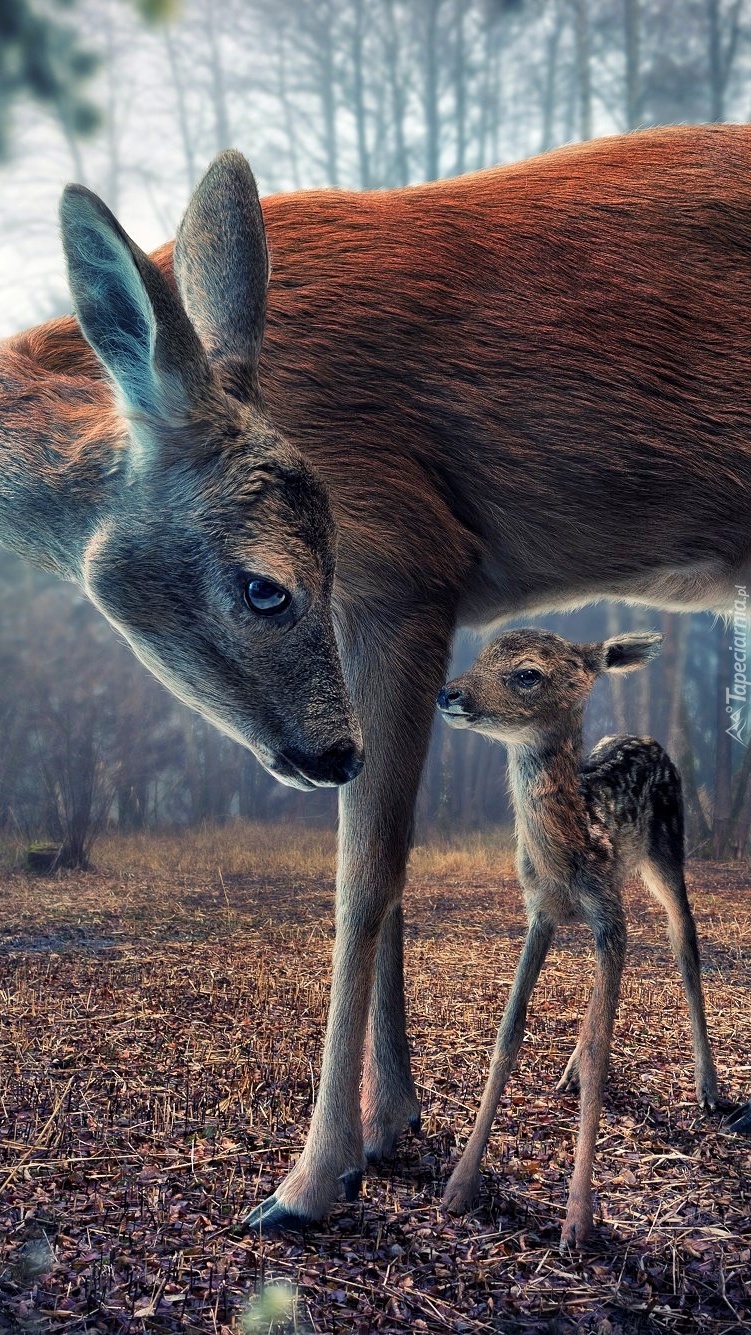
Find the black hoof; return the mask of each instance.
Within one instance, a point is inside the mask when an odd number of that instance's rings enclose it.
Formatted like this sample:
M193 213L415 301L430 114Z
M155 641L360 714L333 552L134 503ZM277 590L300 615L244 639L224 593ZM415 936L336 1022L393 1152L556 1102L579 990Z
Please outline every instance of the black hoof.
M253 1209L238 1227L240 1232L252 1232L267 1235L283 1230L299 1231L315 1222L312 1218L295 1213L272 1195Z
M422 1132L421 1113L419 1112L409 1119L408 1125L409 1129L414 1136L418 1138L422 1137Z
M343 1175L341 1179L345 1201L350 1202L356 1201L361 1191L363 1176L361 1170L353 1170Z
M751 1102L737 1108L729 1115L725 1119L723 1123L723 1129L738 1134L751 1134Z

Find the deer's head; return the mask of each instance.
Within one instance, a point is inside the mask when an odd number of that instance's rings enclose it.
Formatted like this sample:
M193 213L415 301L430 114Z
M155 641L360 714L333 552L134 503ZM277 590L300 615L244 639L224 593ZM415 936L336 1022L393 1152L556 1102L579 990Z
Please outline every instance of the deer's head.
M449 682L439 693L437 704L442 715L451 726L471 728L512 745L537 745L545 736L560 734L573 714L580 713L597 677L603 673L624 673L643 666L659 653L662 637L659 633L633 632L592 644L573 644L551 632L522 628L506 632L485 647L472 667L463 676Z
M177 292L154 263L132 242L101 200L80 185L66 188L61 207L62 230L72 294L81 329L113 383L123 423L122 438L113 443L107 503L84 552L80 576L88 594L149 668L168 688L253 752L283 782L304 788L348 782L362 767L361 738L342 675L331 612L336 535L326 490L299 452L277 432L264 413L257 381L269 269L261 208L252 174L240 154L228 152L217 158L193 196L177 237L174 262Z

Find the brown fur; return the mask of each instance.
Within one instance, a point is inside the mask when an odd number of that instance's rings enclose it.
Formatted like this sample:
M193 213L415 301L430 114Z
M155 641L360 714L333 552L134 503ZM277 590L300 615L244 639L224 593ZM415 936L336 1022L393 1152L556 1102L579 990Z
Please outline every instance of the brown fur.
M506 743L509 753L509 775L517 828L517 864L529 922L528 934L500 1028L478 1119L465 1150L445 1190L444 1203L450 1211L465 1211L480 1191L480 1165L498 1103L522 1042L528 1003L558 923L584 921L594 933L597 962L594 990L578 1043L557 1089L581 1093L581 1126L561 1246L581 1246L592 1228L592 1167L626 944L622 886L628 872L637 871L668 913L669 933L686 991L692 1027L697 1097L701 1107L716 1108L717 1080L707 1034L696 932L684 882L683 811L680 778L667 753L652 739L608 738L600 742L585 762L582 746L583 708L599 673L628 671L645 665L659 649L660 635L633 633L598 644L576 645L545 631L517 630L506 633L484 649L473 668L441 690L437 702L447 723L483 732Z
M433 185L367 194L321 191L271 198L263 204L272 268L265 341L258 376L248 363L244 383L256 418L217 453L210 482L185 461L203 523L220 514L229 533L253 498L238 480L245 449L250 480L256 461L257 382L264 397L266 456L297 450L327 487L338 532L337 573L331 605L345 677L365 738L366 769L342 794L335 975L319 1096L304 1157L266 1209L267 1223L321 1215L367 1154L381 1154L418 1111L404 1034L399 913L415 796L432 720L432 708L456 624L480 625L519 610L562 607L606 594L675 607L726 607L748 567L747 511L751 497L748 320L751 298L751 131L743 126L653 131L566 148L528 162ZM72 320L61 320L29 332L5 347L1 362L0 479L20 466L26 481L44 472L47 436L60 440L62 453L95 461L122 437L109 386ZM335 668L328 631L316 674L314 644L301 645L280 681L271 647L261 675L245 685L273 716L262 725L279 729L285 709L297 712L292 730L304 727L305 701L316 697L318 722L308 747L355 730L341 688L326 692L325 681ZM240 240L256 217L233 176L214 175L194 213L196 254L209 221L235 217L236 292L248 291L257 317L260 240L249 255ZM237 339L244 331L225 254L220 265L231 328L224 351L213 348L212 377L218 393L238 393ZM285 506L259 515L254 531L280 563L300 528ZM217 326L204 309L208 287L182 276L210 357ZM322 535L315 553L303 538L300 580L308 584L332 548ZM26 555L46 561L43 542L26 535ZM172 247L153 258L171 284ZM316 595L323 636L329 614L323 584ZM358 1102L364 1050L364 1139ZM190 695L202 709L200 679Z

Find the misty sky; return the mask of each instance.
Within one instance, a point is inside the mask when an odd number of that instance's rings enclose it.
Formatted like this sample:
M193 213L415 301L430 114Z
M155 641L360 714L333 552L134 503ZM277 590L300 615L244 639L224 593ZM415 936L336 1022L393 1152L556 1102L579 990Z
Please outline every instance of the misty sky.
M140 246L150 250L173 233L187 199L190 183L180 123L181 92L196 176L222 144L216 113L216 94L209 27L222 70L229 125L227 139L249 157L263 194L295 187L329 183L314 128L318 99L306 88L292 88L297 146L293 173L286 125L277 94L278 53L273 32L264 30L243 0L184 0L181 20L166 30L145 28L124 0L88 0L77 9L84 43L101 53L103 65L90 91L106 117L100 131L90 140L71 144L54 120L29 104L16 108L11 137L13 159L0 170L0 337L68 308L56 213L60 192L66 180L81 180L102 195ZM500 70L504 112L499 157L508 160L536 152L540 131L535 123L525 124L524 98L530 91L526 68L510 55ZM340 104L337 113L342 184L356 184L355 128L347 107ZM419 78L409 76L407 119L419 143ZM595 103L595 128L600 134L619 128L604 103ZM517 26L508 28L509 43L540 43L539 26L528 36ZM417 153L409 171L413 180L424 178ZM371 98L379 95L379 78L371 69ZM451 174L450 162L440 174Z

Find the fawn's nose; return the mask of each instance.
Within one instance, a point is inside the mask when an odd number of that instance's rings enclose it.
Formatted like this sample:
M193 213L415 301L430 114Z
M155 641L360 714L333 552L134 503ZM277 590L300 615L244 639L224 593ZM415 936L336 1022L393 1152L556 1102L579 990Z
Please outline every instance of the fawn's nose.
M448 687L444 686L439 693L437 697L437 707L442 710L461 708L464 703L464 694L462 690L456 687Z

